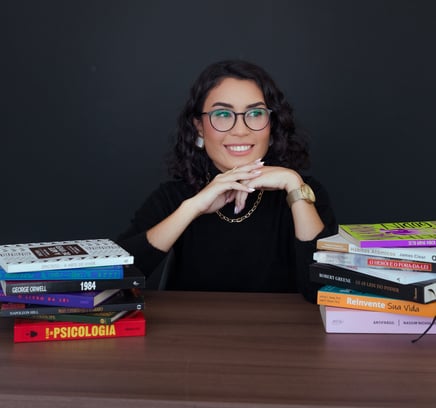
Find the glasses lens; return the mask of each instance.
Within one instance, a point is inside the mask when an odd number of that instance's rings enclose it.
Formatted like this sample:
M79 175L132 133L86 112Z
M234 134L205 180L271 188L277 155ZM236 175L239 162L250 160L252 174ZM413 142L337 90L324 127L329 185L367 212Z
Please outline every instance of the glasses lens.
M210 118L211 124L216 130L221 131L226 131L232 128L235 122L235 113L230 110L221 109L210 112Z
M245 122L248 127L253 130L261 130L265 128L269 122L269 110L262 108L254 108L246 112L244 116Z

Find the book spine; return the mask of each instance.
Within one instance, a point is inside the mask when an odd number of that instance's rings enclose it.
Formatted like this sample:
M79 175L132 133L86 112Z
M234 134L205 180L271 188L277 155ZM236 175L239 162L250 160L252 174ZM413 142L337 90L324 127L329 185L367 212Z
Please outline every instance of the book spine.
M90 308L94 307L95 297L101 292L61 293L37 294L6 295L2 292L0 292L0 301L3 302L21 303L38 305L57 306L69 307ZM118 289L107 290L112 291L114 295Z
M15 264L11 263L4 263L1 265L5 271L9 273L26 272L32 272L44 270L53 270L73 268L86 268L119 265L126 265L133 264L133 256L125 256L109 257L110 256L102 258L90 258L79 260L74 259L70 260L46 261L43 263L36 262L32 263L19 263Z
M115 312L107 313L109 312L96 313L92 314L88 313L68 314L54 314L40 315L29 317L29 319L41 320L57 322L75 322L80 323L103 324L111 324L132 311L124 310L123 311Z
M436 240L432 239L431 240L427 239L399 239L395 240L361 240L359 245L363 248L388 248L392 247L399 248L401 247L406 248L413 248L432 247L436 246Z
M68 322L44 322L29 320L17 320L14 324L14 342L32 342L51 341L84 340L122 337L139 336L144 336L146 333L146 321L142 312L138 312L133 316L123 318L114 323L109 325Z
M389 313L360 310L345 309L336 307L322 306L326 309L321 312L326 332L331 333L352 333L405 334L421 334L426 330L433 320L431 317L426 317L402 315L394 315ZM427 334L436 334L436 326L432 326Z
M428 247L429 248L421 248L414 250L410 248L362 248L347 242L343 242L339 240L332 241L320 239L316 244L316 248L320 250L342 252L346 252L358 254L364 254L374 256L407 260L414 261L436 263L436 249Z
M414 261L373 256L364 254L349 253L328 251L318 251L313 254L313 259L319 262L324 263L341 266L351 266L388 269L395 270L400 270L418 272L426 272L430 273L435 271L435 264L427 262L418 262Z
M144 298L137 298L134 302L130 301L115 303L105 303L95 307L91 308L68 307L28 305L23 303L22 304L14 303L0 303L0 317L12 317L23 318L48 314L63 314L86 313L108 312L124 310L143 310L145 305L144 302Z
M0 267L0 280L30 280L79 280L92 279L96 280L105 279L121 279L124 275L124 269L123 265L110 265L112 266L107 266L87 268L80 268L66 269L43 271L9 273Z
M41 281L1 281L1 285L4 294L8 295L29 294L57 293L68 292L100 291L110 289L114 289L145 288L145 275L137 275L139 276L121 279L95 280L83 280Z
M317 304L327 306L380 312L405 315L427 317L434 317L436 314L436 303L422 304L414 302L391 298L372 296L367 296L363 294L356 295L352 293L324 291L322 288L318 291L317 298Z
M428 303L436 300L436 283L425 287L425 294L424 291L424 286L420 284L410 284L406 285L363 274L352 270L324 264L314 263L309 266L310 279L314 282L326 285L331 285L363 292L373 293L379 295L398 299L407 300L419 303Z

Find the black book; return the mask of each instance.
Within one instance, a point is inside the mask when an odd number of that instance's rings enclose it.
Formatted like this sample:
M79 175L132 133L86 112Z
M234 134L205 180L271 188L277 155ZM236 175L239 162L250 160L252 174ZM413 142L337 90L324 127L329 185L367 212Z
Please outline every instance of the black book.
M309 266L310 279L314 282L327 285L331 285L343 288L355 290L362 292L371 293L392 298L411 301L424 304L436 301L436 279L419 281L419 282L404 284L361 273L353 270L329 264L319 263L314 263Z
M45 306L41 305L0 302L0 317L28 317L36 315L42 315L67 313L71 314L76 313L91 313L115 311L128 310L144 310L144 295L142 289L126 289L118 292L106 301L93 308L62 307L60 306Z
M12 295L46 293L60 293L71 292L94 291L100 291L108 289L118 289L145 288L146 279L144 274L133 265L126 265L124 268L124 277L119 279L91 279L79 280L75 279L69 280L41 280L35 281L13 280L1 280L0 282L4 295Z

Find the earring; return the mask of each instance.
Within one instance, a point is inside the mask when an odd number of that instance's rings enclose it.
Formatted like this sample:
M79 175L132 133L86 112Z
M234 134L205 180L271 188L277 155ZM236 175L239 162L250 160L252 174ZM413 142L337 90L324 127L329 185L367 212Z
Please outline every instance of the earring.
M195 145L200 149L203 149L204 147L204 138L200 136L198 136L195 141Z
M270 148L273 144L273 140L272 137L270 137L269 142L269 146Z

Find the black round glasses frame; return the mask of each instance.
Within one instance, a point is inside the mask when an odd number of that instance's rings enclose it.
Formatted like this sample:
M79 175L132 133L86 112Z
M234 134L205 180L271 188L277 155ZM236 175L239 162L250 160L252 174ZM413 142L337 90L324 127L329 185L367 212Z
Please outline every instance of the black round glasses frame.
M208 115L211 126L216 130L220 132L226 132L232 129L236 124L237 116L242 115L244 123L250 130L256 131L260 131L264 129L269 124L270 120L270 115L272 112L272 110L265 108L252 108L244 112L236 112L230 109L225 109L221 108L206 112L201 112L202 115ZM220 111L229 112L233 114L233 124L227 129L223 130L215 127L212 121L212 115ZM247 124L246 115L251 112L256 111L260 111L259 110L267 113L267 120L264 126L258 129L253 128Z

